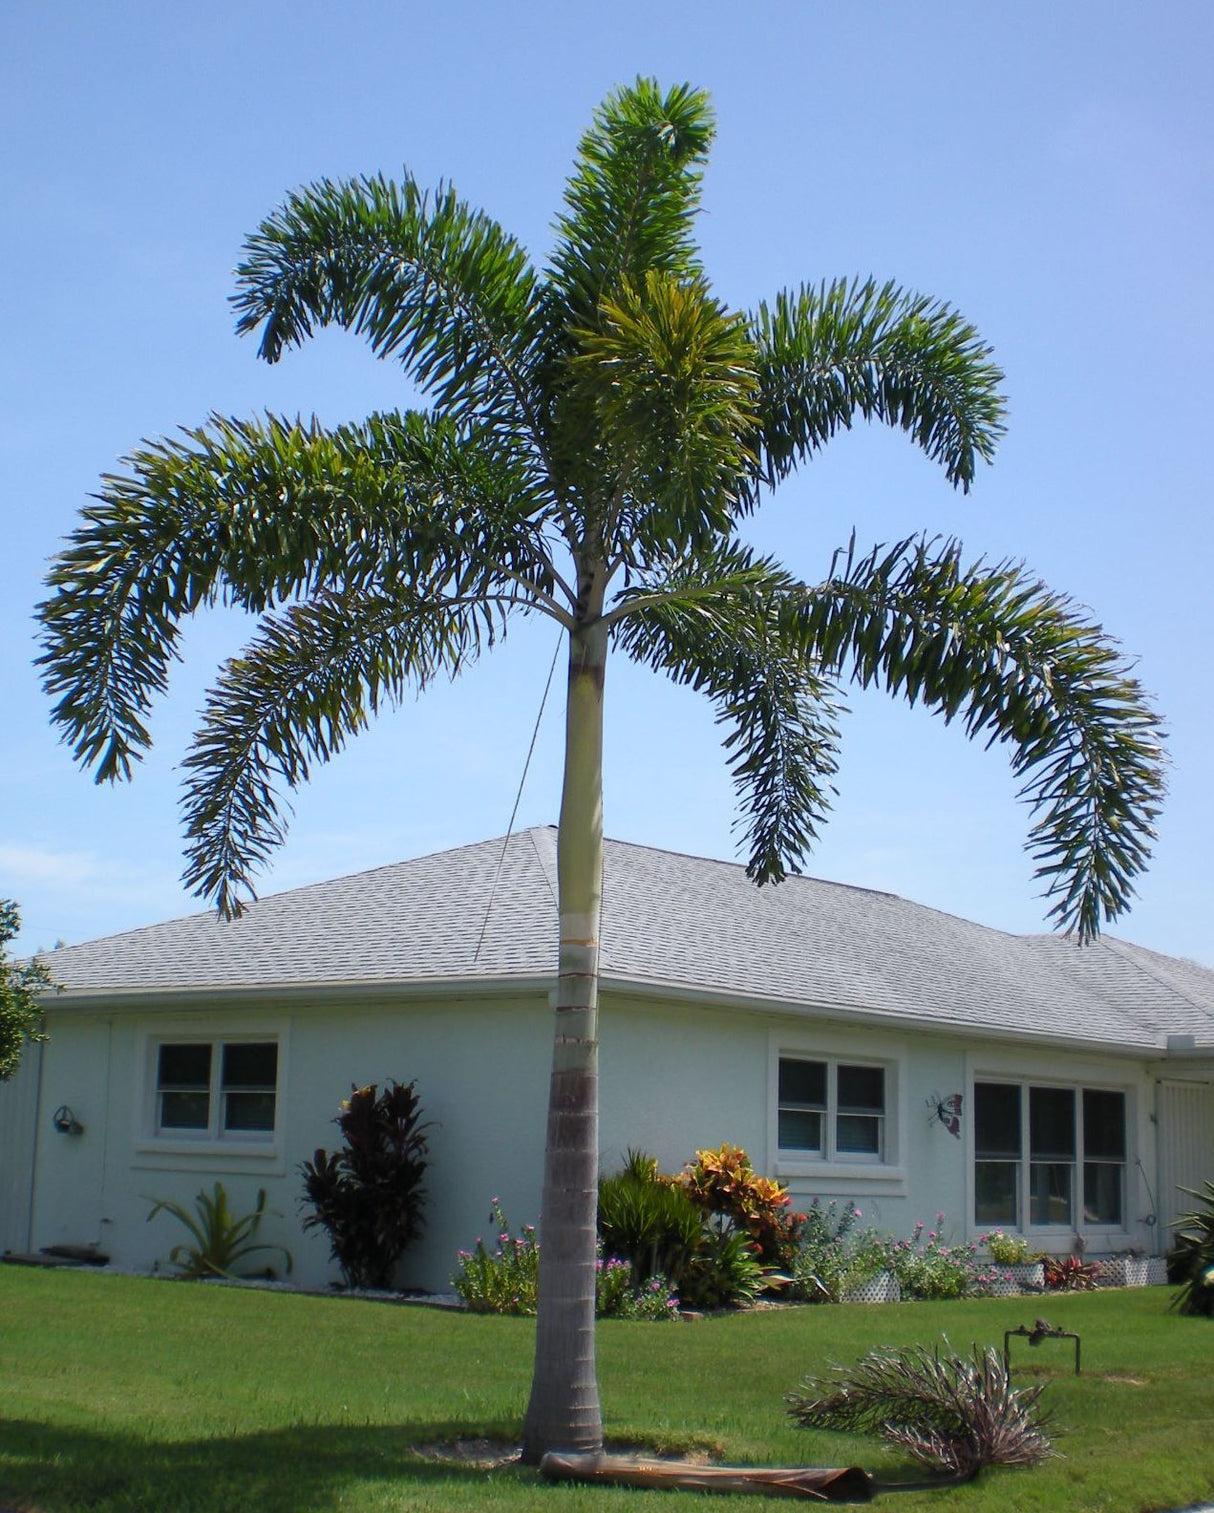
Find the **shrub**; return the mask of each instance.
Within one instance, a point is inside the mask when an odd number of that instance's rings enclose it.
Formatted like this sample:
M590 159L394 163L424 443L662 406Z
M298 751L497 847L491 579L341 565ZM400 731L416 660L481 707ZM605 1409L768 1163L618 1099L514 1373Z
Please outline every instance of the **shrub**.
M1008 1274L977 1261L977 1244L948 1245L943 1234L944 1213L936 1214L937 1228L924 1235L923 1223L918 1223L908 1239L896 1241L872 1227L856 1234L853 1226L862 1213L850 1201L840 1210L837 1201L824 1208L815 1200L805 1218L802 1243L793 1265L793 1295L807 1301L838 1301L843 1295L858 1288L886 1270L894 1273L905 1299L934 1300L959 1298L968 1294L989 1292L998 1278Z
M25 1044L45 1041L44 1012L39 995L59 985L53 983L45 967L37 959L11 963L7 958L7 945L20 931L20 918L17 906L12 900L0 899L0 1083L16 1073Z
M922 1347L873 1351L850 1369L836 1368L828 1377L803 1381L799 1390L786 1395L791 1415L806 1427L853 1432L879 1432L921 1462L964 1478L975 1476L986 1465L1030 1465L1051 1455L1046 1416L1036 1409L1042 1386L1020 1391L1012 1388L1004 1365L995 1349L974 1346L969 1359L954 1354L945 1342L933 1350Z
M597 1262L596 1291L596 1313L598 1317L656 1321L678 1320L680 1303L667 1279L659 1275L651 1276L645 1284L637 1286L631 1265L626 1261L615 1257L605 1259L600 1256Z
M678 1180L697 1208L707 1217L722 1218L750 1237L762 1266L786 1270L793 1266L805 1215L792 1212L787 1189L774 1181L756 1174L744 1150L726 1143L716 1150L698 1150Z
M292 1257L285 1247L254 1242L262 1218L268 1211L265 1189L259 1189L255 1208L249 1213L239 1217L231 1211L224 1185L217 1179L210 1194L200 1190L195 1200L195 1217L181 1205L168 1200L152 1200L154 1205L147 1217L149 1222L163 1211L177 1219L193 1236L194 1244L182 1243L173 1247L169 1259L188 1278L249 1276L235 1270L237 1265L259 1252L275 1252L283 1257L287 1274L292 1270ZM265 1267L259 1275L274 1276L272 1268Z
M1180 1188L1182 1192L1198 1200L1199 1206L1175 1222L1176 1239L1168 1258L1169 1275L1182 1285L1172 1304L1181 1314L1214 1317L1214 1182L1206 1181L1203 1190Z
M696 1251L677 1278L676 1283L683 1307L710 1310L741 1306L753 1302L764 1290L766 1280L761 1263L747 1234L726 1225L719 1228L708 1224L703 1230Z
M886 1271L893 1271L892 1253L895 1242L887 1235L871 1227L850 1239L844 1251L844 1264L841 1285L842 1292L846 1293L862 1286Z
M300 1167L304 1182L302 1206L312 1208L303 1220L304 1229L323 1228L329 1236L332 1257L339 1263L345 1283L352 1288L389 1289L399 1257L422 1230L425 1196L422 1181L428 1158L427 1124L420 1123L420 1102L413 1082L403 1085L390 1080L381 1095L375 1084L353 1089L334 1120L345 1139L344 1149L332 1154L320 1148Z
M598 1230L605 1255L628 1260L638 1284L643 1285L655 1274L679 1279L702 1241L703 1217L681 1186L658 1173L656 1160L639 1152L629 1152L628 1163L620 1173L601 1179L599 1188Z
M837 1302L841 1294L847 1259L844 1243L862 1212L849 1200L841 1209L837 1200L824 1207L816 1197L804 1216L800 1244L792 1265L792 1295L806 1302Z
M776 1213L788 1201L781 1188L754 1175L744 1152L725 1145L720 1152L698 1151L697 1161L677 1177L660 1174L656 1159L641 1151L629 1150L623 1171L600 1181L598 1227L604 1254L627 1260L641 1289L654 1277L667 1277L686 1308L715 1309L745 1305L757 1298L767 1284L759 1235L769 1232L765 1209Z

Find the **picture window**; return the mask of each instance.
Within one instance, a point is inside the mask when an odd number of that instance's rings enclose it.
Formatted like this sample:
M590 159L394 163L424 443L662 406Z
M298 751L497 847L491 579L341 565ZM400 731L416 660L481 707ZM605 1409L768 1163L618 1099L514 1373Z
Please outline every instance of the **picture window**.
M1003 1225L1018 1228L1074 1228L1079 1225L1115 1228L1124 1225L1127 1148L1126 1095L1118 1090L979 1081L974 1084L975 1180L975 1222L978 1226Z

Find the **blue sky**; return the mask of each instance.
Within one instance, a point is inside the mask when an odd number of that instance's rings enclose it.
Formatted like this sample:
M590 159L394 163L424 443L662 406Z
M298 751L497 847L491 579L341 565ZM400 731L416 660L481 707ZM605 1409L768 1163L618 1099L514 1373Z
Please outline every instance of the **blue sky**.
M811 580L854 526L862 542L923 531L960 536L972 556L1015 557L1088 606L1134 658L1169 727L1172 772L1155 860L1117 934L1214 965L1214 820L1208 435L1211 415L1214 11L1207 3L978 6L963 0L844 5L613 0L612 5L332 2L49 4L11 11L0 56L0 151L7 202L1 253L8 297L0 367L0 444L5 482L0 589L0 894L21 902L27 947L89 938L201 908L181 890L177 775L208 680L247 630L233 615L196 621L169 697L154 715L156 747L131 786L98 790L56 741L34 670L33 610L45 565L100 476L137 442L219 413L312 412L331 422L411 402L401 373L336 332L269 368L234 334L227 299L242 240L294 185L408 166L423 182L447 178L521 238L541 264L576 139L605 92L642 72L709 88L720 120L699 232L717 292L741 309L802 280L869 272L951 301L991 340L1008 377L1010 434L968 498L956 494L901 436L857 427L783 489L756 519L751 538ZM504 832L555 643L550 626L527 627L468 675L387 717L299 793L290 837L260 889L269 892ZM1044 928L1007 761L922 713L868 695L852 698L836 813L807 871L893 892L1012 931ZM609 673L605 825L613 837L732 858L734 800L708 705L617 660ZM550 823L557 817L561 708L553 691L517 823Z

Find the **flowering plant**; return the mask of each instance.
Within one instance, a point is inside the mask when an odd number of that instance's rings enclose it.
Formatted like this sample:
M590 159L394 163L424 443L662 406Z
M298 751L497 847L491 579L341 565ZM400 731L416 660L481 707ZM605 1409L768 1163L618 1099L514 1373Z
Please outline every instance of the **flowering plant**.
M928 1231L925 1239L923 1223L917 1223L909 1239L895 1242L890 1251L890 1266L899 1281L904 1297L925 1300L951 1299L963 1296L970 1288L976 1265L976 1244L948 1245L942 1229L944 1213L936 1213L937 1228Z
M491 1250L479 1236L472 1251L458 1251L459 1268L452 1279L453 1289L471 1311L513 1315L536 1314L540 1247L534 1226L524 1225L518 1235L514 1235L497 1198L491 1200L490 1223L496 1233L497 1245ZM596 1265L596 1312L598 1316L659 1321L678 1317L679 1301L666 1278L657 1274L641 1287L636 1286L631 1265L622 1259L602 1257L602 1245Z
M1028 1242L1023 1236L1008 1235L1000 1229L996 1229L980 1237L978 1243L986 1249L993 1263L1000 1267L1021 1264L1028 1260L1030 1254Z
M641 1288L636 1286L631 1265L627 1261L616 1258L603 1259L601 1255L596 1263L596 1312L598 1317L656 1321L676 1320L679 1315L679 1301L667 1279L656 1273Z
M452 1279L452 1287L468 1308L477 1312L532 1315L536 1312L539 1257L539 1247L534 1226L525 1225L518 1236L513 1235L498 1199L491 1199L490 1223L496 1232L497 1245L491 1252L480 1236L476 1239L474 1251L458 1251L459 1268Z

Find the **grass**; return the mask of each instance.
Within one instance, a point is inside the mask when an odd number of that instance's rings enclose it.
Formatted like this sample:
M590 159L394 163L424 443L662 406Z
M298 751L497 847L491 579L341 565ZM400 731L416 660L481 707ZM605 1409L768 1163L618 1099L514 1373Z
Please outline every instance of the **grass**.
M488 1471L426 1458L422 1448L464 1437L515 1437L524 1411L533 1342L532 1322L353 1301L66 1271L45 1272L0 1266L0 1506L49 1513L211 1513L238 1508L267 1513L325 1513L329 1510L551 1509L555 1513L679 1506L656 1493L546 1485L515 1465ZM1013 1370L1021 1382L1046 1380L1063 1456L1040 1469L992 1471L968 1486L883 1495L899 1512L990 1513L1013 1506L1020 1513L1130 1513L1183 1506L1214 1495L1214 1325L1167 1313L1168 1291L1148 1289L1033 1299L769 1311L666 1326L611 1321L600 1327L600 1371L610 1439L665 1450L708 1449L730 1462L777 1465L859 1463L884 1480L922 1476L879 1441L799 1430L784 1412L782 1396L806 1374L853 1360L874 1345L935 1341L943 1331L959 1349L974 1341L1002 1344L1003 1331L1042 1314L1083 1336L1084 1375L1072 1376L1070 1342L1013 1343ZM728 1513L771 1509L769 1498L730 1497Z

